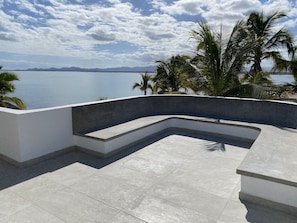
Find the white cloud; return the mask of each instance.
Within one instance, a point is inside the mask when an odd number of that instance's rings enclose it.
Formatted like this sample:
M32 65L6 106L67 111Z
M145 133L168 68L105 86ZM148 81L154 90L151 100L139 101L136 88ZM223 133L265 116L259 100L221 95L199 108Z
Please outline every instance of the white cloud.
M159 4L160 9L165 12L170 14L177 15L183 14L196 15L202 13L204 10L201 8L207 6L207 1L200 0L196 1L192 0L178 0L180 1L176 1L171 5L165 5Z
M30 55L57 56L77 58L76 63L80 59L84 65L95 67L101 64L107 66L112 63L123 66L135 66L139 63L145 65L152 64L155 60L165 58L175 54L193 53L196 44L190 39L190 30L197 28L196 21L178 21L176 16L190 15L198 18L202 17L209 22L211 26L217 28L222 25L226 33L231 30L237 20L242 18L251 11L258 10L269 11L282 8L290 17L281 24L295 31L297 14L296 3L286 0L272 0L262 3L258 0L211 0L207 1L199 0L176 0L169 4L164 0L152 0L148 2L152 5L149 15L143 16L140 9L135 10L131 3L118 0L110 0L104 5L95 0L93 4L87 4L85 0L68 0L50 0L46 1L40 0L7 0L7 4L17 6L13 8L6 8L4 3L0 9L0 37L1 51L5 52L26 54ZM100 50L100 46L118 42L124 42L137 47L128 53L114 53L110 50Z
M263 4L262 8L265 13L269 13L277 11L282 12L290 12L292 8L292 3L290 1L286 0L276 0L272 1L270 0Z
M17 16L17 20L21 22L36 22L37 21L35 17L34 19L34 17L23 14L19 14L21 15Z
M223 1L222 5L222 9L226 12L231 11L245 13L251 11L259 10L261 7L261 2L258 0L229 0L227 1Z
M14 42L18 40L17 39L15 35L6 33L4 32L0 32L0 40L10 41Z
M116 40L116 38L115 34L109 32L105 32L101 30L96 30L98 31L90 32L88 35L92 37L95 40L97 40L101 42L111 42Z

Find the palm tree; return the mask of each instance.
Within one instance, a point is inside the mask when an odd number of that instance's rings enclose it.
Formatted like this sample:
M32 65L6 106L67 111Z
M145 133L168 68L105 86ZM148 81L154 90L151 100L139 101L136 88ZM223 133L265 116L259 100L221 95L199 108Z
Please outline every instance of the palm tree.
M278 98L279 93L278 92L279 90L277 86L273 85L273 81L272 81L269 73L267 72L262 71L255 74L256 75L251 75L251 72L245 73L244 77L240 80L242 84L236 88L231 90L225 93L228 96L245 97L249 97L265 99L271 99Z
M15 87L12 82L16 80L19 80L18 76L15 74L14 73L5 71L0 73L0 106L5 107L9 107L14 108L25 109L25 104L20 98L14 97L10 97L6 95L15 91ZM0 71L2 68L2 66L0 66Z
M282 91L284 91L280 93L287 92L293 92L291 91L297 92L297 59L295 54L296 48L295 48L293 52L291 54L291 58L290 60L280 59L277 63L273 69L275 72L275 70L284 71L288 72L292 74L294 78L294 83L288 83L283 86L281 86Z
M244 27L244 21L239 21L234 27L228 39L225 42L222 37L222 31L218 32L212 32L209 26L205 22L200 22L199 25L198 30L192 30L192 37L197 40L196 56L193 58L192 63L196 65L199 75L197 79L197 89L209 95L225 95L229 90L240 86L239 75L241 73L248 58L248 53L253 43L247 41L247 33Z
M297 83L297 58L294 57L293 59L288 62L287 69L293 76L296 83Z
M296 83L297 83L297 60L296 53L297 47L294 47L294 49L290 55L290 60L282 59L282 58L277 60L275 66L273 67L273 71L277 71L277 70L282 72L283 71L290 72L293 76Z
M151 84L150 83L151 79L152 80L151 74L150 76L147 72L143 74L141 74L142 79L140 83L135 83L132 88L134 88L132 89L138 88L145 93L143 94L145 95L147 94L147 90L150 89L152 90L153 88Z
M189 62L190 57L185 55L181 56L182 55L178 55L170 57L170 59L165 61L159 60L156 61L158 64L156 71L156 75L152 78L155 83L154 90L160 93L179 92L183 88L186 92L188 88L191 88L190 80L195 70Z
M244 76L241 81L245 83L249 83L253 84L262 85L268 86L273 84L273 82L270 76L269 72L261 71L262 72L258 72L253 75L249 72L247 72Z
M248 38L252 41L256 42L255 46L252 48L250 56L251 68L251 74L255 75L260 72L262 72L261 62L266 59L272 59L275 64L279 64L279 61L283 58L279 50L280 47L285 47L290 54L293 50L293 38L289 32L284 28L277 30L274 29L275 22L280 19L287 16L286 14L279 12L275 12L266 16L262 13L252 12L249 16L246 22L247 28L249 34Z

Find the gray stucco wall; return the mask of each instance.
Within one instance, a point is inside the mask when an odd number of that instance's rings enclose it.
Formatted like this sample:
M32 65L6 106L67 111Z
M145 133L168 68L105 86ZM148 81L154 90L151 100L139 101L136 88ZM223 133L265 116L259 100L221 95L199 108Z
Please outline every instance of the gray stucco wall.
M141 117L151 115L171 114L190 115L213 118L269 124L284 127L297 128L297 104L284 102L260 100L216 97L188 96L189 95L154 95L150 96L144 96L101 102L94 104L72 107L73 129L74 133L83 132L100 129Z

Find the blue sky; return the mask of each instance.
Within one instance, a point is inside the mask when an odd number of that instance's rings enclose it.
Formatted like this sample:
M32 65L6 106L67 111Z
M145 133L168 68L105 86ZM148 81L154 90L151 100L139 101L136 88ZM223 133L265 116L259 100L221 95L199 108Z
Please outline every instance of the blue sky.
M280 26L284 26L297 36L297 1L277 0L260 1L256 0L129 0L0 0L0 64L5 69L23 69L37 67L43 68L77 66L87 68L99 68L129 66L145 66L154 65L155 60L165 59L176 54L193 54L195 43L190 37L190 30L197 28L197 21L206 20L215 30L222 25L224 33L228 33L236 21L242 18L254 10L268 12L279 10L287 13L288 18L281 21Z

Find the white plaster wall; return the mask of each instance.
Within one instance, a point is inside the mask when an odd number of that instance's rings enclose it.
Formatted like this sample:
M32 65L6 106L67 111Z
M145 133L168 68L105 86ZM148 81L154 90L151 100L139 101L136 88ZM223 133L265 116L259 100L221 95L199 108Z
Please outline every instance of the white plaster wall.
M1 155L4 155L14 160L20 160L20 152L19 147L20 147L18 131L17 114L13 113L11 113L11 109L0 108L0 151Z
M19 161L22 162L32 159L57 151L74 145L74 141L72 131L72 116L71 107L64 107L58 108L32 111L18 115L18 127L21 156Z
M157 133L170 127L170 125L169 120L165 120L157 123L152 124L143 128L131 132L107 141L105 143L105 153L109 153L115 150L124 146L126 146L136 141L144 139L144 138L152 135Z
M79 136L75 135L74 136L75 144L83 148L87 149L104 154L105 154L105 142L103 141L96 140L92 138Z
M241 192L247 195L252 195L252 196L279 203L289 205L295 207L297 207L297 187L295 187L275 182L247 176L241 175Z
M27 161L74 145L74 141L72 131L72 115L71 106L66 107L59 107L46 109L28 110L21 111L2 108L0 110L0 153L5 156L19 162Z
M218 122L196 121L185 119L181 119L175 118L177 119L172 119L170 120L171 124L171 127L178 127L187 129L191 130L202 131L209 133L212 133L224 135L241 138L244 139L255 140L258 136L260 132L260 129L237 125L226 124Z

